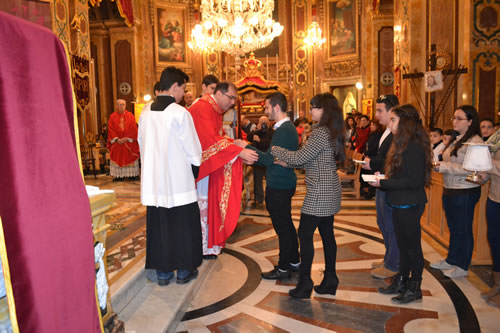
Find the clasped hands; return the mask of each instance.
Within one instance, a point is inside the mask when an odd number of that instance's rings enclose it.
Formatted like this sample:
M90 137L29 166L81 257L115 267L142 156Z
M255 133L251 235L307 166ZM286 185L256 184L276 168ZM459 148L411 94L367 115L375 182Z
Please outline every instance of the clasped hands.
M251 165L255 163L258 159L258 153L253 150L245 148L248 144L246 141L239 139L233 141L234 144L242 148L244 148L243 149L238 156L242 159L245 164Z

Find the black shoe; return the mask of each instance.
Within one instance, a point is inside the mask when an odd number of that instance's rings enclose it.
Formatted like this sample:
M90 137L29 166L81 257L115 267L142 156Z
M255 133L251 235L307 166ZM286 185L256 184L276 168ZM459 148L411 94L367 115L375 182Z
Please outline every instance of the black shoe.
M287 279L291 277L290 271L281 271L280 269L276 268L274 268L274 269L268 272L265 272L261 274L261 275L263 279L272 280L278 280Z
M422 299L422 293L420 288L421 284L421 281L419 281L409 280L407 284L407 288L401 293L397 296L391 299L393 303L400 304L405 304L416 301L421 301Z
M299 264L295 266L296 265L289 264L288 268L291 273L296 273L300 271L300 262ZM275 265L274 268L277 269L280 267L277 265Z
M158 285L162 286L166 286L174 279L158 279L157 284L158 282Z
M377 289L378 292L382 294L388 295L393 294L398 294L403 293L407 286L408 281L408 277L405 277L401 276L398 272L398 274L393 277L392 277L390 286L385 287L381 287Z
M309 278L311 277L303 278L301 277L298 284L297 284L296 288L289 290L289 295L294 298L305 299L310 298L310 296L312 292L313 286L313 281Z
M321 294L327 294L336 295L336 291L339 283L338 277L336 276L335 272L329 272L325 271L324 273L324 277L320 285L314 286L314 289L316 293Z
M183 278L181 278L177 277L177 281L176 279L177 284L185 284L194 279L198 276L198 270L196 269L194 269L189 275Z
M213 254L209 254L207 255L203 255L202 258L206 260L213 260L217 259L218 256Z

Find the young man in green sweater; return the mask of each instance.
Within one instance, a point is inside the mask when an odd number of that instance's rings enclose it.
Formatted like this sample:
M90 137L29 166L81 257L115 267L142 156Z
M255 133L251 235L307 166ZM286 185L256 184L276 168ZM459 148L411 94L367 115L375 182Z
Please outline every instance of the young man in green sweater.
M273 146L277 146L282 147L288 150L298 150L299 138L295 127L287 115L287 102L286 98L282 93L276 92L266 97L265 104L265 112L269 119L276 121L274 127L274 131L269 148L265 153L251 146L247 146L246 148L254 149L258 154L260 159L255 163L266 167L266 193L265 200L266 206L271 218L273 226L278 236L279 242L279 262L277 267L270 271L262 273L263 279L269 279L276 280L289 278L291 274L291 270L298 271L299 265L299 256L297 232L293 223L291 213L291 199L295 192L297 178L293 168L285 168L274 163L274 158L270 153Z

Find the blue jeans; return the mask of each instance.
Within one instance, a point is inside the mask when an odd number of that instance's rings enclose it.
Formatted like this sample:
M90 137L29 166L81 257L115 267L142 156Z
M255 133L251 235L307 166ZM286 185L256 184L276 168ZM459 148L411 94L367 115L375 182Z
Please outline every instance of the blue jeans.
M488 227L487 235L491 250L493 262L493 271L500 272L500 203L488 199L486 206L486 215L487 219Z
M450 232L448 255L445 262L459 267L467 271L471 261L474 246L473 229L473 225L474 209L480 197L480 188L475 191L469 191L462 194L447 195L443 193L442 200L443 206L447 220L447 224Z
M392 207L388 205L386 198L386 194L383 190L376 189L376 201L377 223L383 237L386 250L384 257L384 266L391 271L399 272L399 267L400 255L397 243L396 235L392 218Z

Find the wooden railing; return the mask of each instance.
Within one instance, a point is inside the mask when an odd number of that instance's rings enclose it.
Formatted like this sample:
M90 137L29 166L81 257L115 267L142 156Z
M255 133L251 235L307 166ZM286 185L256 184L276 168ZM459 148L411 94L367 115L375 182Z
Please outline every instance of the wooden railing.
M442 206L442 201L443 183L442 174L434 172L432 174L432 184L427 191L427 195L428 203L421 220L422 229L438 242L447 248L449 245L449 231L444 210ZM474 241L474 248L472 261L472 265L484 265L492 263L490 248L487 238L486 203L489 187L488 183L482 186L481 193L481 197L475 209L473 225Z

